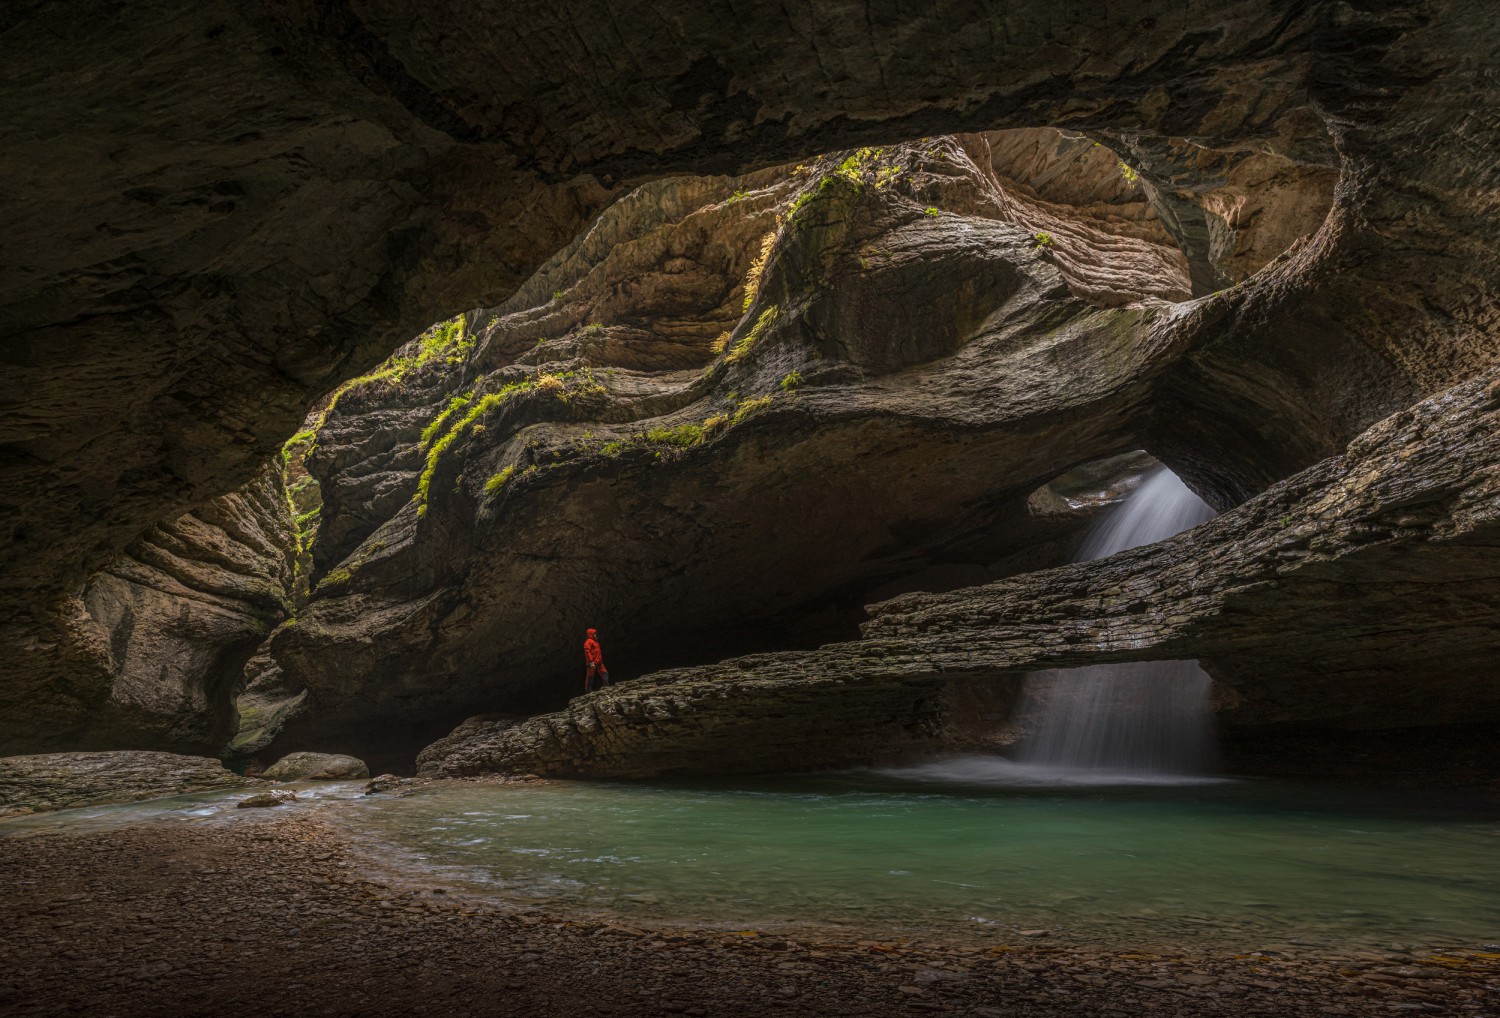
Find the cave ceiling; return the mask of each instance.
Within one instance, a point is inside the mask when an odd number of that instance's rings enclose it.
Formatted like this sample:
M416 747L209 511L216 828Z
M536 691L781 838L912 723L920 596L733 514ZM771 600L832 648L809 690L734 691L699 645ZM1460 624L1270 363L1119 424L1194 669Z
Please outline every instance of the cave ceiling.
M7 226L0 317L9 369L0 381L0 498L6 522L0 576L1 718L27 740L88 731L130 658L130 632L145 616L137 592L187 581L170 595L210 604L192 625L235 638L213 669L235 666L272 612L264 572L230 549L276 542L215 501L254 484L317 400L432 324L467 308L499 308L614 203L654 179L763 171L834 151L1012 128L1056 128L1117 152L1157 195L1157 216L1181 252L1181 278L1130 334L1132 357L1117 364L1130 407L1090 454L1143 444L1223 509L1331 456L1376 421L1485 370L1497 356L1496 180L1492 18L1476 6L1453 3L1055 3L822 4L797 10L729 5L350 2L313 5L208 3L98 8L85 18L66 5L30 4L0 17L7 81L0 167ZM1084 264L1055 266L1069 299L1107 307L1143 297L1139 287L1102 288ZM124 573L133 592L109 598L91 578ZM1082 451L1023 474L1029 486L1083 458ZM170 527L196 512L196 543ZM151 713L156 691L129 704Z

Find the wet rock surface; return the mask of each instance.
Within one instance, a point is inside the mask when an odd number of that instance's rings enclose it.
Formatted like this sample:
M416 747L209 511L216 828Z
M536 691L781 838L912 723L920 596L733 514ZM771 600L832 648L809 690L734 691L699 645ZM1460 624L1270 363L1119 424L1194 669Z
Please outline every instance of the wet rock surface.
M261 776L265 779L282 782L304 780L344 780L370 777L369 769L363 761L347 755L310 752L303 751L286 755L267 768Z
M257 793L237 802L237 808L243 809L276 807L297 801L297 794L289 790L275 789Z
M0 1004L10 1014L42 1016L84 1011L125 1016L222 1012L250 1015L403 1015L436 1010L463 1015L510 1011L557 1016L757 1013L882 1016L940 1013L983 1016L1206 1015L1318 1018L1328 1015L1485 1014L1494 1005L1500 956L1488 950L1434 950L1418 945L1337 955L1279 943L1235 956L1184 947L1104 950L1038 937L948 943L905 940L881 931L683 929L545 912L502 910L478 899L379 873L333 829L313 816L248 811L229 825L171 830L137 828L101 834L0 837L0 868L20 876L0 903ZM288 951L301 960L288 970Z
M261 783L230 772L218 760L161 752L137 751L43 754L0 758L0 817L71 808L92 804L142 800L212 789L257 785Z
M422 776L457 776L494 773L625 778L665 775L753 773L863 764L946 747L953 741L955 711L976 709L971 699L953 703L957 692L941 677L890 681L824 680L756 674L756 658L743 658L726 667L661 673L575 699L567 709L501 727L466 724L418 756ZM984 692L1005 711L1015 697L1015 683L1002 682Z

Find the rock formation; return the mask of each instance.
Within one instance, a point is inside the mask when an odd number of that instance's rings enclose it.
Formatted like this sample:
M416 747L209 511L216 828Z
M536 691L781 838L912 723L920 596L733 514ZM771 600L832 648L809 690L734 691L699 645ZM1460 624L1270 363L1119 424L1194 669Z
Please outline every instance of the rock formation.
M776 770L794 764L859 762L869 749L836 729L848 711L904 687L908 706L951 680L1012 682L1021 671L1116 661L1197 658L1232 695L1221 719L1232 727L1400 728L1500 721L1500 688L1493 669L1500 642L1493 620L1500 580L1500 375L1493 371L1380 422L1355 440L1346 452L1294 476L1234 510L1173 539L1101 560L1078 563L945 594L910 594L872 607L864 639L804 653L769 654L667 673L582 698L562 713L541 716L499 732L476 732L424 755L424 773L518 772L612 777L709 770ZM882 723L897 719L890 705L880 704Z
M194 512L150 529L89 581L81 597L67 599L68 629L65 640L27 643L25 653L9 659L0 704L12 716L30 720L0 728L0 751L17 752L59 747L98 749L127 746L197 753L218 753L236 730L233 697L242 685L246 661L290 610L295 542L282 485L269 468L241 491L215 500Z
M1185 297L1188 271L1174 242L1102 147L1084 143L1066 206L995 174L994 163L1010 145L1034 146L1038 131L860 150L745 179L664 181L626 197L510 303L434 328L377 372L344 388L311 424L316 444L305 462L324 499L312 551L316 586L294 625L278 630L268 650L290 687L308 692L304 715L289 720L272 751L323 739L363 754L403 716L453 719L491 705L513 711L558 702L573 688L582 629L597 624L625 659L705 664L736 649L797 646L853 634L859 607L877 590L950 588L1061 560L1088 513L1028 509L1028 499L1063 465L1132 447L1144 427L1150 382L1173 351L1130 340L1170 316L1160 297ZM786 632L736 648L735 634L793 614L838 623L842 627Z
M241 664L255 654L243 753L382 728L416 733L485 708L541 706L552 662L575 654L576 614L612 617L619 649L661 648L662 664L693 664L766 643L768 613L858 600L887 583L956 564L968 583L1043 564L967 540L1021 514L1031 492L1070 466L1145 447L1221 509L1254 504L1321 469L1332 484L1351 440L1379 421L1492 369L1500 280L1491 237L1499 128L1487 60L1499 31L1478 4L1135 4L1126 12L1056 4L823 4L816 12L698 2L585 21L499 3L419 9L385 0L248 9L212 0L140 11L28 6L0 22L9 75L1 161L10 247L0 302L11 369L0 384L5 541L0 563L0 748L132 746L216 751L230 733ZM331 398L309 468L326 478L307 609L290 622L297 540L275 536L259 475L314 402ZM1284 683L1191 628L1160 637L1161 651L1199 651L1242 696L1245 723L1297 714ZM1305 717L1374 723L1400 714L1359 667L1327 671ZM981 597L947 629L950 644L1011 640ZM1450 716L1475 680L1461 654L1451 682L1421 667ZM848 614L784 636L783 647L848 635ZM1366 549L1346 555L1394 582L1416 565ZM1287 502L1285 530L1297 530L1319 503ZM395 346L441 319L385 368L365 377ZM1004 145L987 131L1048 128ZM754 641L726 622L756 612ZM764 254L748 308L743 281ZM609 551L585 553L606 522Z
M218 760L162 752L120 751L113 752L40 754L0 758L0 818L105 803L134 801L216 789L258 785L256 781L229 772Z
M321 780L339 780L365 778L370 776L367 766L360 760L346 755L299 752L287 755L266 769L261 776L267 780L278 781Z

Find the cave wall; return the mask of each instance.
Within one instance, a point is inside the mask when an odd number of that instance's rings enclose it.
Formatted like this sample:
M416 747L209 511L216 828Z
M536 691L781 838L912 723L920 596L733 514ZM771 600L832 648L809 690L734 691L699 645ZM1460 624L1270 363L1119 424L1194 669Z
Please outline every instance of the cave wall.
M12 679L29 668L68 676L69 682L52 686L46 699L13 680L6 692L29 691L25 699L6 703L13 717L30 716L33 725L9 724L0 733L0 754L41 752L61 745L83 750L128 747L194 754L216 755L237 730L233 698L243 684L246 661L291 609L297 542L279 472L267 466L250 485L188 514L151 528L89 581L81 597L69 599L64 608L72 629L69 642L27 646L28 656L7 664Z
M841 758L838 739L820 740L816 719L837 716L849 698L863 706L905 692L880 708L881 723L899 725L907 709L952 684L983 683L1005 703L1025 671L1111 662L1198 660L1218 680L1217 719L1228 730L1229 764L1274 773L1403 777L1494 780L1497 760L1492 737L1500 715L1500 632L1493 623L1500 578L1500 374L1492 370L1375 424L1338 455L1296 474L1229 512L1169 540L1107 557L941 594L912 593L872 606L862 639L805 651L747 656L700 668L665 671L498 730L459 732L424 756L424 773L530 772L597 777L718 770L717 753L728 753L737 772L782 771L790 751L776 742L784 729L803 727L818 763L859 763L866 747L853 738ZM892 746L922 741L909 735Z
M1341 180L1323 228L1252 278L1174 314L1143 342L1184 353L1156 385L1144 443L1221 508L1331 454L1373 421L1494 362L1496 299L1492 242L1495 131L1487 63L1497 30L1484 11L1459 3L1145 4L1104 12L1084 3L844 5L797 12L706 3L619 11L609 22L507 3L408 5L360 0L336 6L159 5L147 11L28 5L0 22L10 75L1 160L8 227L0 312L11 369L0 382L4 541L0 586L8 730L63 733L83 716L60 704L101 697L100 644L79 607L86 584L147 530L247 483L318 396L456 308L499 304L629 184L668 173L740 171L850 145L1011 126L1057 125L1108 140L1158 192L1187 205L1224 152L1328 169L1330 142ZM1204 264L1233 281L1239 257L1205 212L1205 232L1178 225L1201 292Z

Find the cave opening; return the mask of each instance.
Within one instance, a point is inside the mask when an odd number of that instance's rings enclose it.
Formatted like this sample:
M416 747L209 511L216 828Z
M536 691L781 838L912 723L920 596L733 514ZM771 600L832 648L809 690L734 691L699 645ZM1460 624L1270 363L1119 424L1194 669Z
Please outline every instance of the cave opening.
M0 997L27 1013L483 1013L496 1003L546 1014L1007 1012L1483 1013L1493 993L1500 567L1500 263L1495 250L1495 19L1479 4L905 3L564 5L497 3L206 4L22 6L0 19L8 88L0 171L10 253L0 291L8 369L0 377L0 866L19 875L0 899L10 978ZM1169 477L1220 515L1177 533L1095 542ZM599 628L616 684L583 695L581 638ZM1220 765L1183 749L1217 734Z
M616 201L504 303L436 323L371 372L343 383L321 400L282 451L281 472L297 531L292 617L273 633L242 695L256 722L237 753L273 751L315 731L330 745L391 760L412 755L433 731L483 709L531 713L563 708L575 693L573 628L603 630L617 681L759 653L802 651L859 638L865 605L911 592L940 593L1069 562L1094 514L1135 487L1154 460L1130 445L1163 437L1151 398L1116 407L1066 398L1065 390L1106 363L1120 378L1154 372L1158 352L1133 339L1153 316L1254 274L1326 214L1331 170L1316 159L1276 165L1221 154L1212 188L1186 188L1161 172L1184 154L1109 147L1105 137L1043 129L937 138L846 152L732 178L678 178L645 185ZM418 691L419 708L375 703L377 722L346 703L274 740L281 724L318 702L328 669ZM1057 364L1043 389L1087 421L1056 436L1043 420L971 409L1035 399L1029 385L1005 395L986 382L999 360L1020 374ZM937 312L888 295L930 291ZM917 427L883 421L886 400ZM1272 207L1259 205L1257 186L1273 176ZM647 460L659 479L642 483Z

